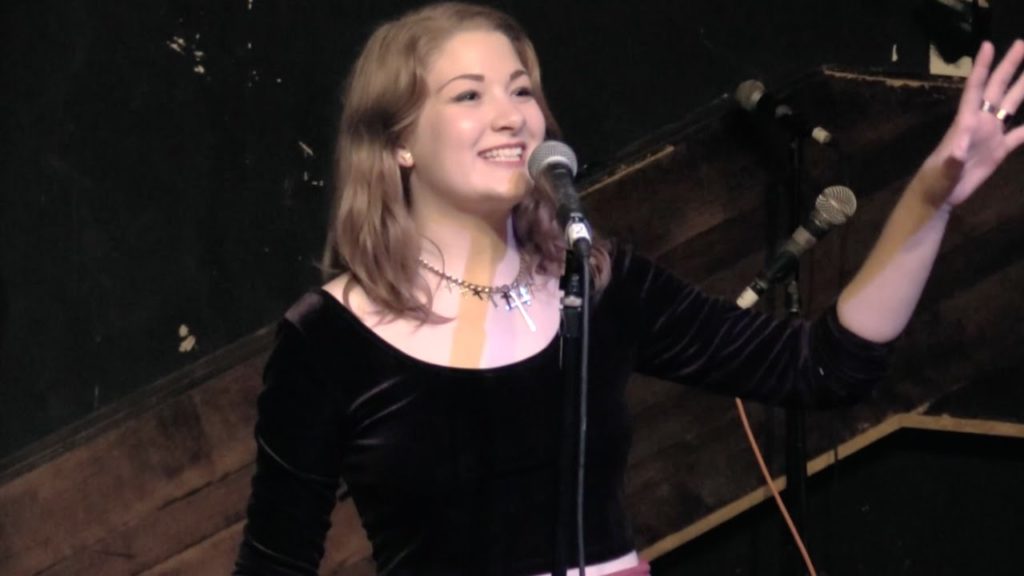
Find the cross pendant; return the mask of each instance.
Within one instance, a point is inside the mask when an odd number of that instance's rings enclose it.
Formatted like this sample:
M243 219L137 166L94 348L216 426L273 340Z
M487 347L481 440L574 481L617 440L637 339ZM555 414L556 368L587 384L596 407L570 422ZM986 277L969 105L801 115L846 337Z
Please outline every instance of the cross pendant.
M528 305L532 302L527 287L517 287L502 294L506 302L506 309L511 311L514 308L518 309L526 322L531 332L536 332L536 326L524 307L524 304Z

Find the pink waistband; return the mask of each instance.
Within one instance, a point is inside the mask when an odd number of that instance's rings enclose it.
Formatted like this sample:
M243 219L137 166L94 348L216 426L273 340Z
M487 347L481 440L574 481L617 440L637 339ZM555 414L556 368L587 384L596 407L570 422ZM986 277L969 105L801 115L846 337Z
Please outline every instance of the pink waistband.
M610 574L609 576L650 576L650 566L648 562L644 560L640 560L640 563L636 566L624 569Z

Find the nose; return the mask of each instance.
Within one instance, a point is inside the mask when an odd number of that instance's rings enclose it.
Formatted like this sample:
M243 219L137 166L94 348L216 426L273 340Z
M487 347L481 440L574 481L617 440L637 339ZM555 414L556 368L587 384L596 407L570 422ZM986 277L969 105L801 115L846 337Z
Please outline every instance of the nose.
M507 131L513 133L519 133L525 122L525 116L519 105L511 96L506 95L501 98L497 99L492 120L492 128L496 131Z

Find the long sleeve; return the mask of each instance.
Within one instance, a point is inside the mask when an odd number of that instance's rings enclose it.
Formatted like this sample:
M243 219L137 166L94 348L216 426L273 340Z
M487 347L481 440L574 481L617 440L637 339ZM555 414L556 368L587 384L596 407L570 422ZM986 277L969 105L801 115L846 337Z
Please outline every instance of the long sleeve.
M264 388L259 398L256 430L257 456L243 542L240 547L234 574L248 576L269 574L280 575L315 575L324 552L324 543L339 484L344 429L341 404L335 396L338 392L330 387L330 381L322 371L310 344L298 327L286 320L280 324L277 344L268 361L264 374Z
M744 310L729 302L711 297L643 258L627 254L622 257L622 270L629 284L639 289L636 296L638 344L635 368L639 372L725 394L777 404L824 407L848 404L863 398L884 375L891 345L869 342L847 330L838 322L834 306L813 322L780 320L754 310Z

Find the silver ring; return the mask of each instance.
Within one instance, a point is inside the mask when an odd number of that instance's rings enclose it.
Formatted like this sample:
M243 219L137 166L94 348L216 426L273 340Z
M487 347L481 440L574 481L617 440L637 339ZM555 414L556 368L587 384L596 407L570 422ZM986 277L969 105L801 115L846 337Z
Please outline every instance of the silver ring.
M994 116L1004 124L1004 129L1008 129L1014 126L1015 118L1015 114L1003 108L997 108L997 106L988 101L983 99L980 110L991 114Z

